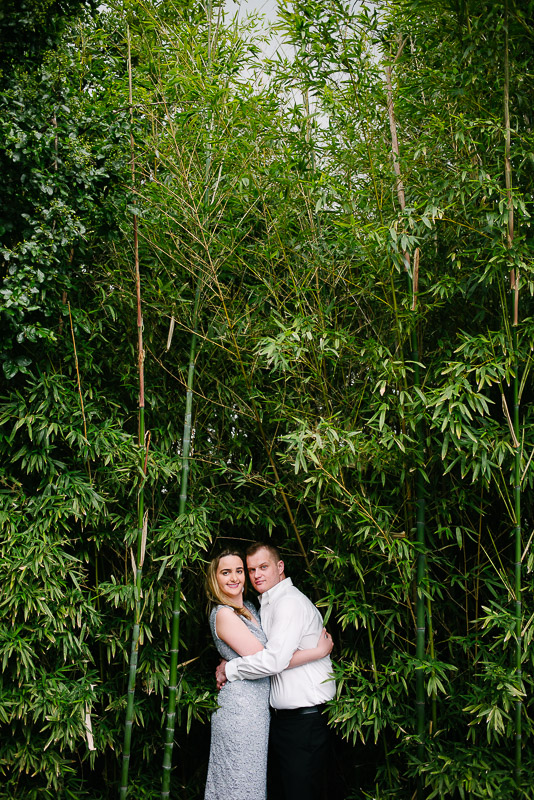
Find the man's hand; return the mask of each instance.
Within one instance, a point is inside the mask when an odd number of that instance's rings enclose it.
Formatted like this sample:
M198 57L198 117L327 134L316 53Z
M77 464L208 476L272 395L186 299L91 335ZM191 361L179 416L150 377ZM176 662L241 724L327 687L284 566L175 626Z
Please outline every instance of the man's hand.
M216 675L216 680L217 690L219 690L225 685L227 681L225 669L227 661L222 659L216 670L215 677Z

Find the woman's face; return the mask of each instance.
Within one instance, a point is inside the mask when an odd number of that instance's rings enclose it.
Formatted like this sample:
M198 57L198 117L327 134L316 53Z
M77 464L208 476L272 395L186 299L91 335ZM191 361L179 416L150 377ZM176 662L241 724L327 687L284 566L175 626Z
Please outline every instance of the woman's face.
M242 559L238 556L226 556L220 559L216 574L216 579L222 594L233 600L242 604L242 598L245 582L245 569Z

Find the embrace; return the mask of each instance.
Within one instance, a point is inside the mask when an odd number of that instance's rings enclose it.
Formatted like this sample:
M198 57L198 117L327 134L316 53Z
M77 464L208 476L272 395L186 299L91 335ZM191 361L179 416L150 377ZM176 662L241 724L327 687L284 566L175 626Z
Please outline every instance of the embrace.
M276 547L259 542L248 548L246 555L246 568L242 557L237 551L227 550L212 560L208 568L206 583L208 597L211 603L210 626L217 650L223 659L216 672L220 706L212 716L211 745L205 800L221 800L227 796L235 800L265 800L267 789L267 752L269 747L269 770L272 781L272 796L281 800L315 800L320 794L322 776L329 750L329 736L322 706L336 694L330 658L332 640L323 627L322 617L313 603L286 578L284 564ZM261 617L250 602L244 600L246 571L253 586L260 595Z

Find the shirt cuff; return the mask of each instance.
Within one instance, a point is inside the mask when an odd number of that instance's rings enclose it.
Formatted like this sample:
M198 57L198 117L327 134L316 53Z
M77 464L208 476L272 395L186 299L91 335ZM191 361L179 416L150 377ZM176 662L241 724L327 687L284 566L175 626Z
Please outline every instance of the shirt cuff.
M225 669L226 676L228 681L231 682L237 680L241 680L238 670L238 663L236 662L241 662L241 658L234 658L227 662Z

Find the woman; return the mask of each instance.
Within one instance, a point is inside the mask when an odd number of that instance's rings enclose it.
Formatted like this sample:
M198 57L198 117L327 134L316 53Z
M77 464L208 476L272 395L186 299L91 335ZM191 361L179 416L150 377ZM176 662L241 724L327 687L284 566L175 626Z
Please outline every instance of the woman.
M270 717L269 708L269 677L257 680L227 682L219 692L219 707L211 719L211 744L205 800L221 800L229 796L234 800L265 800L268 734ZM261 628L259 616L252 604L244 600L245 582L245 569L242 556L237 551L227 550L211 561L208 568L206 582L207 595L212 605L210 625L215 644L220 655L227 660L256 653L264 648L266 637ZM317 647L307 650L299 650L294 653L288 668L322 658L331 652L332 639L324 630Z

